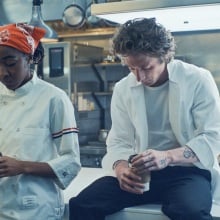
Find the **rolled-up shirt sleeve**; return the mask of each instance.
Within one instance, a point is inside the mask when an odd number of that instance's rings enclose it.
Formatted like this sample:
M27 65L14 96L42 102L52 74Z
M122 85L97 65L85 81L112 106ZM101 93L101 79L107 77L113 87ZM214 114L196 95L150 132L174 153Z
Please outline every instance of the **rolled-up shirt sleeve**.
M79 157L75 157L72 155L67 155L64 155L50 161L48 163L51 167L55 173L57 177L55 180L56 184L62 189L65 189L70 183L77 175L79 171L81 166L80 164Z

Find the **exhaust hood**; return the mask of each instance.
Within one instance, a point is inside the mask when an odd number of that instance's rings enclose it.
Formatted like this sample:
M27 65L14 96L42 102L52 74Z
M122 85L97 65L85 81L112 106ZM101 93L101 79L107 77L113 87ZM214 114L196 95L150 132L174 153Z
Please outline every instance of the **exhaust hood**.
M157 22L163 25L172 32L191 31L218 30L220 30L220 0L180 0L182 1L172 0L130 0L124 1L112 2L97 4L92 4L91 9L91 13L96 16L113 22L119 23L123 23L131 19L144 17L148 18L153 17L157 18Z

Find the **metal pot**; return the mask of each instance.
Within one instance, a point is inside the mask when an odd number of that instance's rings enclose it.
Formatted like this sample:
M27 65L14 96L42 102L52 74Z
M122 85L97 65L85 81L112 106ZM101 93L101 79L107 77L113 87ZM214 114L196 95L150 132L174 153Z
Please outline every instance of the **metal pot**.
M69 26L75 28L79 28L83 26L86 21L86 16L85 12L86 8L86 0L73 0L73 4L70 5L65 8L63 14L63 22Z
M107 138L109 131L110 130L105 129L101 129L99 132L98 140L101 142L105 142Z
M109 92L113 92L114 86L115 86L115 82L109 82L108 85L108 90Z

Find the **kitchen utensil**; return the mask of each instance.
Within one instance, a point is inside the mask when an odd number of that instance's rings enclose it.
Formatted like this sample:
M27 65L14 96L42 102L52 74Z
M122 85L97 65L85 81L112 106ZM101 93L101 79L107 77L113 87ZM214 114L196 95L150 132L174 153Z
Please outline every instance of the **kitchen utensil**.
M108 90L109 92L113 92L114 86L115 86L115 82L109 82L108 85Z
M84 0L74 0L73 3L65 8L63 14L63 22L69 26L70 26L74 28L79 28L83 26L86 21L86 11L85 13L86 7L86 1Z
M105 142L107 138L109 130L105 129L101 129L99 132L98 140L101 142Z

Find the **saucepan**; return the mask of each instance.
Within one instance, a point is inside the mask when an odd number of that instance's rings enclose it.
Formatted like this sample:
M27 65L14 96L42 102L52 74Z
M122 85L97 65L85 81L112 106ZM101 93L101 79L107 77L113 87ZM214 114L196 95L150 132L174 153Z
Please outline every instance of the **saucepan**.
M74 28L79 28L83 26L86 21L86 17L85 13L86 7L86 0L73 0L73 3L65 8L63 14L63 22L69 26L73 27Z
M105 142L107 138L109 131L110 130L105 129L101 129L99 132L98 140L101 142Z

